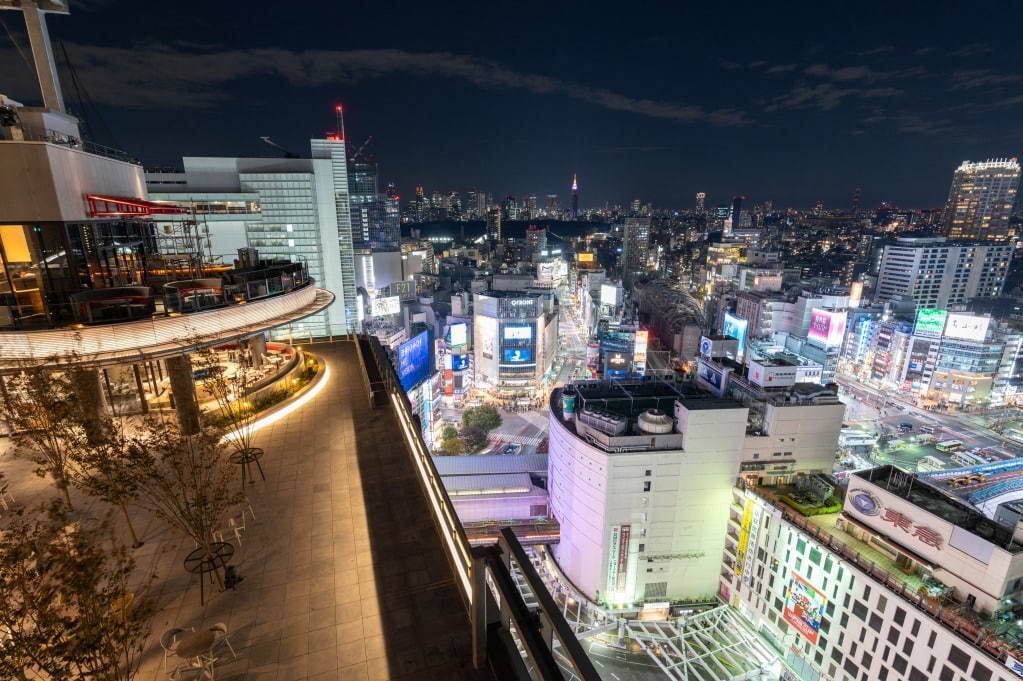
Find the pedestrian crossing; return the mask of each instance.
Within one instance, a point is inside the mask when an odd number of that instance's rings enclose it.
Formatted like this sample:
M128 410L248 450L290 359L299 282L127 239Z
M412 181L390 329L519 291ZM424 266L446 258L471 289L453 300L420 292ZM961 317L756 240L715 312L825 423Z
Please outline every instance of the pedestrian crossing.
M489 435L489 439L535 446L539 445L542 440L546 438L546 434L541 433L531 436L527 436L519 434L492 432Z

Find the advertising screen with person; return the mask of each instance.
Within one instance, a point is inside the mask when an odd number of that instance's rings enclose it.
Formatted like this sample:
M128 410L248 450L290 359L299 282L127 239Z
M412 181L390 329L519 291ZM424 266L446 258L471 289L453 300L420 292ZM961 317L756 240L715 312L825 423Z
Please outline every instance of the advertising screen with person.
M529 362L532 358L532 351L527 348L506 348L503 352L503 361L507 363L514 363Z

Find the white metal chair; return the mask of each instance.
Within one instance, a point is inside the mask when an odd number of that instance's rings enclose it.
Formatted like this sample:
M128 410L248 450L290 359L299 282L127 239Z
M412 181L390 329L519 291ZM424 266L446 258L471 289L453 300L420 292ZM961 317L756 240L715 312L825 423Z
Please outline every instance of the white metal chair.
M243 545L241 535L243 530L245 530L244 519L243 515L240 525L233 517L228 519L228 526L227 531L233 533L236 540L239 546ZM224 542L225 530L222 529L215 532L214 537L219 541Z
M211 652L216 656L217 651L225 647L230 651L234 659L237 659L237 654L230 642L228 630L226 624L222 623L216 623L208 629L215 634L214 643L212 647Z
M178 643L179 635L187 631L187 629L175 627L167 630L160 636L160 645L164 652L163 663L163 668L166 669L169 656L173 654L176 649Z
M214 668L215 658L211 657L203 657L185 664L180 665L170 672L170 678L174 681L214 681Z

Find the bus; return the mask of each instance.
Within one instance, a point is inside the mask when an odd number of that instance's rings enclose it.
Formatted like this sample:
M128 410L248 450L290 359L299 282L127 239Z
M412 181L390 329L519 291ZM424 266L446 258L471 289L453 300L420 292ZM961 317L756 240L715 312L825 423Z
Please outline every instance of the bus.
M950 439L937 442L935 447L938 451L945 452L952 452L957 451L963 448L963 443L958 440Z

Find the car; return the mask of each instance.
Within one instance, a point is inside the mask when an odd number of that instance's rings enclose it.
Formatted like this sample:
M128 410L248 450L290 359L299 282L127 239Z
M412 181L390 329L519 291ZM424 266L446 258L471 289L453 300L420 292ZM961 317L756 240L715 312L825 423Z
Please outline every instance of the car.
M518 443L509 443L501 449L500 453L504 455L514 455L520 453L522 448L522 444Z
M911 432L914 428L913 424L908 422L903 422L899 424L899 428L901 432Z

